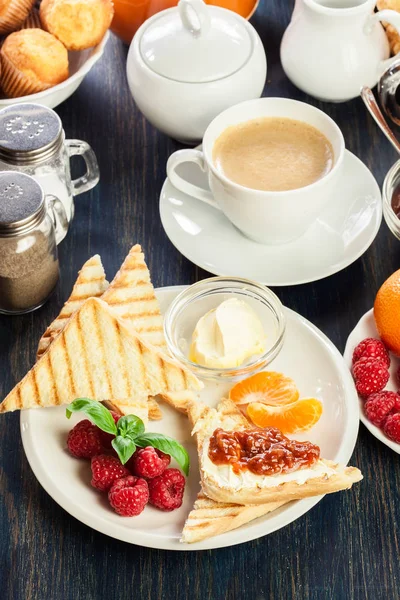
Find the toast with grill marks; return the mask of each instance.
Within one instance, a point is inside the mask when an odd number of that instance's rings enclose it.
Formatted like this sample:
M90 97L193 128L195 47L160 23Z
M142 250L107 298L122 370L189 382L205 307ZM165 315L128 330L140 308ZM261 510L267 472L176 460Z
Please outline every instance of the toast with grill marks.
M201 491L198 496L190 513L185 523L182 533L181 542L186 543L193 543L231 531L238 528L247 523L275 510L284 504L284 502L279 502L264 504L243 506L238 504L218 502L210 499Z
M247 470L235 473L230 464L216 465L208 458L208 449L210 437L217 428L229 431L254 429L231 400L224 400L214 409L194 403L189 406L189 419L195 423L193 431L197 436L197 440L201 478L202 490L209 498L220 502L241 504L245 505L281 502L329 493L350 488L356 482L362 480L362 473L356 468L342 466L332 461L321 459L307 468L301 468L291 473L267 476L254 474Z
M168 352L163 329L163 318L158 301L156 297L150 274L141 246L137 243L131 249L114 279L102 297L125 322L136 331L147 341L166 352ZM186 413L188 402L194 401L194 394L188 390L183 389L180 393L161 394L161 398L180 412ZM149 398L149 416L152 420L161 418L162 414L154 398ZM127 406L119 405L119 410L122 414L126 414Z
M78 277L74 285L70 296L64 305L59 315L46 330L39 342L36 359L38 360L46 351L56 336L60 333L67 321L72 315L89 297L101 297L108 285L101 259L99 255L95 255L85 262L78 274Z
M126 414L132 414L138 416L143 422L147 426L149 418L149 404L146 398L137 398L132 400L129 406L129 413ZM102 403L110 410L117 412L119 412L113 400L104 400Z
M201 489L185 523L180 542L185 543L194 543L234 530L251 521L275 510L286 503L280 502L245 506L232 503L218 502L207 497ZM232 426L248 426L247 420L236 409L232 411L231 405L221 404L221 414L225 414L226 420L230 417ZM200 417L206 417L210 409L206 404L194 402L189 405L188 415L193 428Z
M114 310L119 317L124 319L127 325L132 327L147 341L153 345L166 350L166 344L163 331L163 318L161 314L160 307L155 295L148 268L140 245L136 244L130 251L113 280L101 298Z
M97 293L92 295L97 297L102 294L102 299L108 303L118 313L119 317L123 318L149 342L167 352L163 329L163 320L158 302L156 298L149 271L140 245L136 244L131 250L105 293L101 294ZM60 315L48 329L39 344L38 357L42 355L56 335L60 332L66 321L65 315L71 315L81 305L85 298L79 304L78 297L74 291L79 282L78 278L71 296L65 305ZM188 402L193 401L194 397L193 393L184 391L176 395L174 393L163 395L162 399L180 412L186 412ZM155 399L149 397L149 419L154 420L162 418L162 413ZM123 404L115 400L114 409L121 414L129 414L129 405ZM50 337L47 332L50 328L55 330ZM103 292L107 287L107 281L105 286Z
M202 388L200 381L188 370L153 346L145 342L141 336L127 327L122 320L118 319L106 303L99 299L90 298L74 313L48 350L16 387L10 393L0 405L0 413L20 409L67 404L78 397L86 397L101 401L115 398L127 405L132 399L143 398L165 392L180 391L187 388L197 390Z
M71 295L65 304L60 314L48 328L40 340L37 355L37 360L44 354L53 340L63 328L67 321L74 312L79 309L85 300L90 297L102 297L108 286L100 257L96 255L84 264L79 274L72 291ZM149 397L149 410L148 415L151 420L157 420L162 418L162 413L155 399ZM122 415L130 414L131 410L128 404L121 404L118 400L114 400L113 410ZM119 270L110 287L113 289L123 288L123 280L126 280L125 274ZM137 255L142 249L137 245L132 248L131 252ZM112 301L113 295L112 292L109 296L110 301ZM140 267L140 261L138 263Z

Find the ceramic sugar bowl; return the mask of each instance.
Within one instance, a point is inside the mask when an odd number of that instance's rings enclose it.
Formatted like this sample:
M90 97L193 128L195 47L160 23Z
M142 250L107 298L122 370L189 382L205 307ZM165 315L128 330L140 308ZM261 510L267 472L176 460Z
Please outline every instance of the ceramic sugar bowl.
M215 116L227 108L242 101L260 97L265 84L267 68L265 52L261 41L253 26L240 16L226 9L207 5L201 0L180 0L178 6L158 13L142 25L136 34L130 47L127 63L128 82L135 102L144 115L155 127L174 138L190 145L200 141L207 127Z

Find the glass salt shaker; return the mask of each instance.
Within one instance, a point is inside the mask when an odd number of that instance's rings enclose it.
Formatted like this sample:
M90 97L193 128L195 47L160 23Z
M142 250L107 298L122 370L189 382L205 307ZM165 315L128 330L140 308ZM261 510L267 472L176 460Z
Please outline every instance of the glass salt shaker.
M61 121L55 112L49 108L35 104L14 104L0 110L0 171L9 170L22 172L35 178L42 187L46 194L53 194L60 199L64 207L69 222L74 217L74 197L93 188L99 182L99 170L96 157L90 146L84 141L74 139L66 140ZM74 180L71 179L70 164L70 156L81 155L86 163L86 174ZM56 243L62 240L66 233L60 226Z
M68 229L68 222L66 212L60 200L54 196L45 196L43 190L34 178L25 174L11 171L2 171L0 175L0 313L12 315L30 312L42 306L54 290L59 277L59 266L56 239L57 234L65 234ZM62 232L58 231L59 226L63 228Z

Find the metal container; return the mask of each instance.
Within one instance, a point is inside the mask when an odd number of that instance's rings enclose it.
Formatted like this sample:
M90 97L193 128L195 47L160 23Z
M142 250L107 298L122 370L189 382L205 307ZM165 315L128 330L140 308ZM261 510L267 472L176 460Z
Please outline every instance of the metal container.
M25 174L11 171L2 171L0 175L0 314L19 314L29 312L42 306L54 289L59 277L59 266L57 252L56 235L68 231L68 222L64 207L56 196L45 196L42 188L32 177ZM59 227L63 227L63 232L59 232Z
M99 171L96 157L90 146L84 141L72 139L66 140L61 120L54 111L44 106L33 104L15 104L0 110L0 171L10 170L22 172L35 178L43 188L45 194L53 194L60 199L64 207L69 222L74 217L74 197L93 188L99 182ZM77 179L71 180L70 163L70 156L81 155L86 163L86 173ZM65 235L65 231L60 226L58 235ZM57 244L62 240L57 236Z

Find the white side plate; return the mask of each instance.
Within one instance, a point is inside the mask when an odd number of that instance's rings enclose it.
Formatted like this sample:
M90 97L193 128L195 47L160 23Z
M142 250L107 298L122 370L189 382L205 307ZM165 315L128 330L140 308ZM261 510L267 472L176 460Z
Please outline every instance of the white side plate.
M373 315L373 309L370 309L360 320L354 329L350 334L347 341L344 354L344 358L350 370L352 366L352 357L354 349L363 339L370 337L380 339L377 331ZM364 402L360 397L359 401L360 407L360 418L362 422L374 436L394 451L400 454L400 444L391 440L385 435L381 429L371 423L366 417L363 411ZM399 388L399 384L396 380L396 372L399 366L399 360L391 353L390 379L385 389L397 392Z

